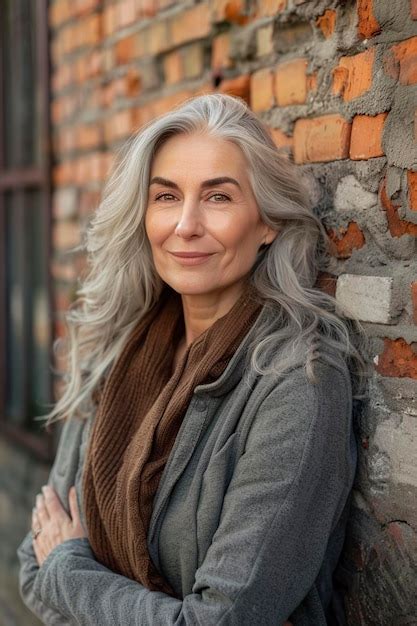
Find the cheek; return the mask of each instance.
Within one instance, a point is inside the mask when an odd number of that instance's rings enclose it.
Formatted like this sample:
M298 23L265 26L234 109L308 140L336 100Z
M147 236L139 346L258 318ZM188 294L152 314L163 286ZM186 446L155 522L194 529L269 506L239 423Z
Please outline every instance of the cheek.
M150 212L145 215L145 229L149 240L152 245L157 245L164 241L168 233L168 229L167 221L162 219Z
M223 242L226 249L234 250L239 254L248 252L253 250L257 250L258 246L257 228L258 222L254 220L234 220L229 223L227 227L223 229Z

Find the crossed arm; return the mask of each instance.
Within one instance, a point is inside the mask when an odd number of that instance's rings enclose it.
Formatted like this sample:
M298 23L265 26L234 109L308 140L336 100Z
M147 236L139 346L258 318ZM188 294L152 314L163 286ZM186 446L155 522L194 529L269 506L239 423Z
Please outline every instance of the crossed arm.
M22 569L32 568L32 578L22 582L23 597L34 612L39 611L44 624L79 624L85 626L105 626L126 625L145 626L228 625L251 626L255 623L270 626L284 624L308 593L320 570L328 539L348 496L354 472L348 457L350 417L349 389L339 370L331 370L331 385L312 387L300 374L297 384L285 382L265 399L249 433L244 454L240 457L225 496L220 522L203 562L196 572L192 592L180 600L160 592L150 591L137 582L115 573L96 561L87 538L69 539L56 546L37 570L30 556L30 542L28 537L22 553Z

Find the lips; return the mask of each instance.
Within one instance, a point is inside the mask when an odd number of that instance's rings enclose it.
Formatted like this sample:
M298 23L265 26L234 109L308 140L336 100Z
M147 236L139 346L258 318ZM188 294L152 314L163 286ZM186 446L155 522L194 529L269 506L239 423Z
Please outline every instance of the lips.
M182 258L196 258L209 256L213 253L193 252L171 252L172 255Z

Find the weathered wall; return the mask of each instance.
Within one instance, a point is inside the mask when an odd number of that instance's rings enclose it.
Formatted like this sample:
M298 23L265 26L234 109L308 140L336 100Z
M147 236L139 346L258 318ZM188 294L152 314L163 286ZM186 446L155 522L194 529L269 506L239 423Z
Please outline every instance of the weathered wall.
M417 201L417 0L360 0L356 1L318 0L227 0L188 2L121 0L115 2L52 0L50 11L52 73L52 103L53 150L55 156L53 218L55 308L62 311L73 298L76 278L83 267L83 258L70 249L80 242L81 233L97 201L115 149L138 126L193 94L217 91L240 95L267 123L278 146L283 147L309 178L312 196L333 242L331 263L323 277L341 302L347 302L363 321L371 338L375 368L371 386L371 397L360 417L360 464L345 556L345 578L352 586L346 601L350 625L417 624L417 542L417 459L414 453L417 430L417 282L416 265ZM30 463L13 486L13 494L27 487ZM56 334L63 332L59 313L56 319ZM29 486L24 501L37 491Z

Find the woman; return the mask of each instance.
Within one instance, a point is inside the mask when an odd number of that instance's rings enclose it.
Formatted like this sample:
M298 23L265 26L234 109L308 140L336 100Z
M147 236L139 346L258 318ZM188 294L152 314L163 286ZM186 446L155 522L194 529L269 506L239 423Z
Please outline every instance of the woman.
M352 399L362 396L366 364L354 343L363 339L361 326L336 312L334 297L314 288L325 230L309 206L307 190L291 162L278 152L265 126L239 98L218 94L199 96L144 126L128 145L107 184L88 231L89 273L67 318L70 338L65 392L48 416L48 422L66 416L48 486L37 496L31 531L19 547L21 597L45 624L125 625L130 624L266 624L334 624L339 599L332 591L332 575L341 553L357 454L352 422Z

